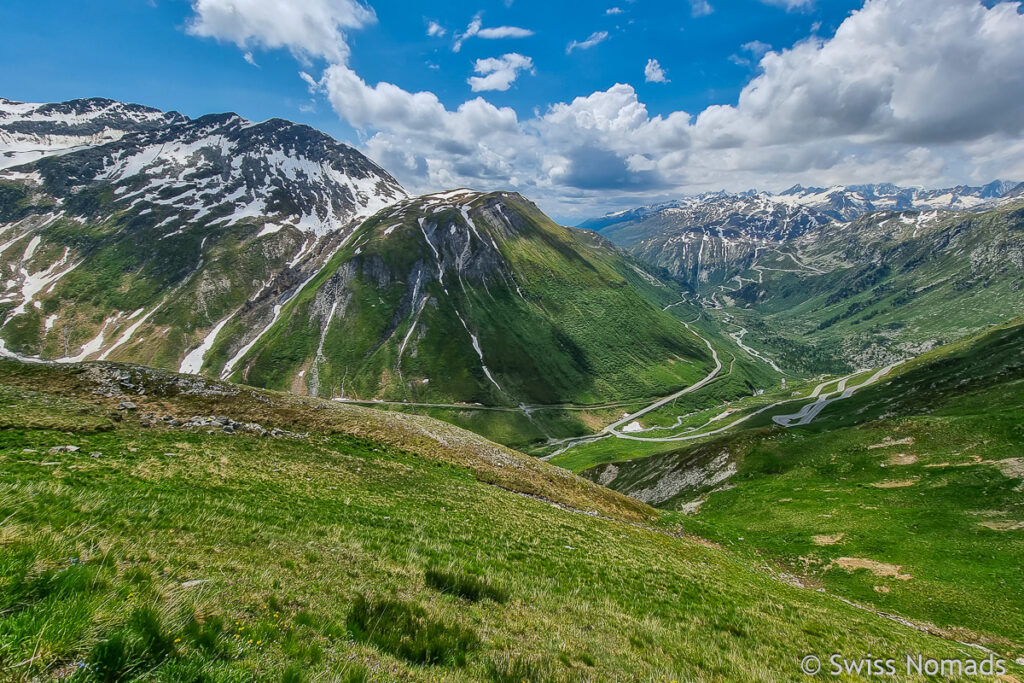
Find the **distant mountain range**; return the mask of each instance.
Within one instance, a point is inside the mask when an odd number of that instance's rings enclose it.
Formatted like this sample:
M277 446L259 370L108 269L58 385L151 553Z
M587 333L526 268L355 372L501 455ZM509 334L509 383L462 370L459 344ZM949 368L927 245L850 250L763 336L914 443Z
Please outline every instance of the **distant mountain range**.
M755 314L748 323L765 337L775 356L791 366L810 370L882 364L958 338L978 328L1024 312L1024 244L1020 203L1024 184L998 180L983 186L925 190L887 184L826 188L795 187L781 193L712 193L609 215L583 224L629 250L637 259L662 268L694 291L705 307Z
M580 227L594 230L629 250L642 260L665 269L696 289L704 283L720 284L752 266L760 252L802 237L833 222L846 223L875 212L982 211L995 208L1024 194L1024 184L1000 180L978 187L963 186L934 190L901 187L891 184L839 186L828 188L807 188L796 186L777 194L751 191L739 193L716 192L618 212L583 222Z
M744 200L759 199L757 203L747 204L748 210L763 211L766 205L776 205L794 208L804 207L832 219L848 221L869 212L881 210L963 210L996 205L998 199L1024 195L1024 182L997 180L981 186L959 186L942 189L929 189L899 186L889 183L806 188L798 184L777 194L752 190L736 193L712 192L677 200L620 211L584 221L579 227L600 231L611 226L640 221L674 209L685 211L697 207L719 207L722 213L744 212Z

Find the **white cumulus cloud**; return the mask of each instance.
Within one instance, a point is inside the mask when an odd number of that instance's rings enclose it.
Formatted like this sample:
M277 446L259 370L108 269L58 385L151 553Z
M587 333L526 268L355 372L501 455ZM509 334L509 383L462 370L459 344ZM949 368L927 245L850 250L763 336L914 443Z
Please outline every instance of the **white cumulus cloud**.
M815 0L760 0L762 3L783 8L788 11L796 11L810 9L815 4Z
M644 70L645 78L645 82L662 83L668 83L669 81L666 76L666 73L657 60L652 58L648 60Z
M755 58L759 59L764 56L767 52L771 50L771 45L767 43L758 40L754 40L743 44L742 49L752 54Z
M472 19L463 33L457 34L452 51L459 52L465 40L474 37L486 39L521 38L532 36L534 31L520 27L512 26L483 27L482 14L477 13Z
M448 109L432 92L412 92L392 83L368 84L340 60L318 78L303 76L315 91L324 93L339 116L364 132L360 147L416 192L463 186L518 189L560 216L590 215L604 208L620 208L650 199L712 189L780 188L798 182L817 185L886 181L933 186L1002 178L1024 180L1024 26L1020 3L971 0L866 0L862 8L845 19L831 37L816 35L781 50L753 40L742 47L746 56L757 62L758 70L734 102L710 106L692 116L684 110L653 116L631 85L621 84L566 102L557 102L520 118L512 108L494 106L480 96ZM534 68L530 58L514 53L476 62L474 90L509 88L519 74ZM600 32L566 50L586 49L608 38ZM280 45L313 55L320 52L280 38ZM240 42L254 46L252 36Z
M473 70L480 76L470 77L467 81L474 92L485 91L506 91L517 78L521 71L535 72L533 63L531 58L517 53L509 53L497 58L477 59Z
M691 14L695 17L703 17L712 14L714 10L712 6L708 0L690 0L691 10Z
M302 59L321 57L337 63L345 63L350 55L344 31L362 28L375 22L377 17L372 9L355 0L306 0L284 3L273 0L190 0L194 14L187 26L187 31L193 35L232 42L247 53L256 48L271 49L286 48Z
M569 43L566 49L566 54L570 54L574 50L579 49L584 50L589 49L603 42L608 39L609 35L608 31L599 31L593 33L586 39L582 41L578 41L574 40Z

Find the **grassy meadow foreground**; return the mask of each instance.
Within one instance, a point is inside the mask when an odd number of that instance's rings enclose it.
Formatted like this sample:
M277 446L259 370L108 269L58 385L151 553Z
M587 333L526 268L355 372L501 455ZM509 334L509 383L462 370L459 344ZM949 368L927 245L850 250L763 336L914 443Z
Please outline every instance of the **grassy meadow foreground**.
M153 370L105 363L54 367L2 361L0 369L0 674L3 680L297 681L430 680L553 681L598 680L776 681L800 679L800 657L835 653L982 659L987 653L957 642L964 634L925 633L796 583L753 557L689 535L684 521L449 425L424 418L266 392Z

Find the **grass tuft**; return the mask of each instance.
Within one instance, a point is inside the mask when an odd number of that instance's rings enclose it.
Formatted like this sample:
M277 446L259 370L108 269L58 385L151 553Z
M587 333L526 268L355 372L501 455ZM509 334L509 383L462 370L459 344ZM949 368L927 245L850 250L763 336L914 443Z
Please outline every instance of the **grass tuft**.
M303 683L307 680L304 671L303 667L296 663L292 663L285 668L281 678L281 683Z
M153 607L142 607L135 610L130 619L129 625L131 630L137 637L140 648L140 654L142 658L151 663L156 664L176 654L176 650L173 637L164 627L159 613Z
M476 576L449 571L436 568L429 568L425 574L425 581L427 585L443 593L459 596L472 602L478 602L486 598L498 603L506 603L509 598L508 592L502 588L493 585L485 579Z
M517 657L507 654L503 654L489 660L486 665L486 678L494 683L557 683L563 679L550 659Z
M450 624L430 618L422 607L413 603L395 600L374 600L358 594L347 622L349 630L356 640L370 642L382 650L417 664L451 664L462 667L466 662L467 654L478 647L479 639L474 631L457 624Z
M206 653L214 655L220 654L223 648L222 635L224 631L224 625L222 617L211 617L204 622L192 621L184 629L185 634L197 649Z
M131 656L130 647L126 636L122 633L118 632L103 640L96 643L89 656L87 662L88 679L104 683L112 683L126 679L131 669Z

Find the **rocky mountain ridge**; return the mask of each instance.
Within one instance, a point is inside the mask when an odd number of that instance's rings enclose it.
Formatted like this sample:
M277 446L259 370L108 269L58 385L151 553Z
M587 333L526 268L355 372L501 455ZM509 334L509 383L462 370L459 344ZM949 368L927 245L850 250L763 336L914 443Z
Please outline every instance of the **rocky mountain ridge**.
M5 160L0 180L0 353L70 361L118 356L185 371L197 370L205 351L203 330L228 316L243 315L252 320L268 319L347 240L363 218L408 195L392 176L357 151L312 128L277 119L256 123L228 113L195 118L98 98L43 105L0 101L0 158ZM260 326L238 332L242 346Z

